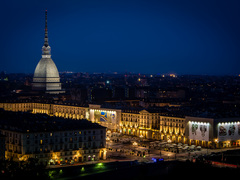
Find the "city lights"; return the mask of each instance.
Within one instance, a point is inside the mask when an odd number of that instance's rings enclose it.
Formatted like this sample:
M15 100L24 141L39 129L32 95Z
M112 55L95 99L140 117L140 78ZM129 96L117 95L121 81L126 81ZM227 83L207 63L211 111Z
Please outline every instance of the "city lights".
M126 179L159 179L170 178L177 174L180 178L195 177L203 172L207 175L213 172L216 179L221 179L223 173L238 178L240 157L240 82L239 57L240 39L238 35L240 28L238 24L240 1L228 2L205 2L191 1L181 2L172 0L177 2L160 1L128 2L121 1L108 4L101 2L65 1L58 4L51 1L38 1L34 3L14 3L6 1L2 10L2 37L0 83L0 179L89 179L93 178ZM52 55L51 42L55 47ZM39 43L42 51L38 55ZM41 7L49 7L48 11Z

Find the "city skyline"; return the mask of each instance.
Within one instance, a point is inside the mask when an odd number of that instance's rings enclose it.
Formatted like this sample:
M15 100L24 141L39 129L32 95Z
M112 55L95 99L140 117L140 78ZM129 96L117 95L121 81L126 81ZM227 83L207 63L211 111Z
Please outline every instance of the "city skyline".
M2 26L0 33L2 34L0 72L0 179L18 178L33 179L46 179L107 178L124 179L168 178L178 174L199 174L199 169L216 175L237 173L240 159L240 91L239 52L240 46L239 1L228 2L220 0L205 1L175 0L166 1L160 0L105 0L101 1L93 0L82 1L76 0L65 1L59 0L46 0L24 1L9 0L4 2L0 14Z
M223 1L204 1L200 3L188 1L184 1L180 2L176 1L169 2L155 1L105 1L100 3L96 1L90 1L84 2L72 1L68 2L60 1L30 3L29 1L23 5L18 2L13 0L13 1L4 2L4 7L2 18L3 27L0 32L4 34L3 41L1 48L2 59L0 63L1 69L10 73L33 73L36 64L39 60L41 53L40 49L43 43L44 31L44 11L48 8L49 15L48 20L49 36L49 40L52 47L52 55L59 71L90 72L131 72L149 74L164 74L168 73L189 74L228 75L239 74L239 55L238 50L240 47L239 43L240 37L238 33L240 29L240 25L237 23L240 16L237 8L240 2L234 1L226 3Z

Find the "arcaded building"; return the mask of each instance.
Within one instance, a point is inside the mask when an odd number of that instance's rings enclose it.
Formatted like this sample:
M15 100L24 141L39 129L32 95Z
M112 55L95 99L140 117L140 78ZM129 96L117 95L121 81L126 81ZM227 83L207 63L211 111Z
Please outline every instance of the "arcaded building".
M146 109L141 110L133 109L127 109L122 111L122 117L120 125L120 129L121 133L126 134L137 136L145 138L150 139L162 140L170 142L183 142L183 143L187 142L187 138L185 138L185 118L181 117L173 116L162 116L158 111L144 110Z
M99 105L89 105L89 107L82 107L75 105L67 105L39 103L0 103L0 108L10 111L16 111L48 114L52 116L61 117L69 120L73 119L75 120L86 119L92 122L97 123L105 127L109 130L120 133L149 139L160 140L175 143L181 143L215 148L240 146L240 117L216 114L216 116L196 114L191 116L187 116L182 114L165 113L148 109L115 109L103 108Z

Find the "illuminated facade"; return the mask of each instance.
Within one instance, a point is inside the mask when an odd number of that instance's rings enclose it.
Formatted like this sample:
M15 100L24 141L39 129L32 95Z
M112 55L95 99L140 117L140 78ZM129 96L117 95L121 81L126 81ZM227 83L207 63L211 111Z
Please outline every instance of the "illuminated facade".
M87 107L83 107L68 105L51 104L41 103L31 103L25 102L27 103L0 103L0 108L3 108L4 110L18 112L18 111L25 112L30 112L34 113L47 114L53 116L66 118L73 119L78 119L76 120L83 119L89 119L89 114L88 109Z
M15 160L26 160L29 158L37 158L41 161L45 163L57 164L69 162L81 162L97 160L102 159L106 159L105 138L105 130L84 130L75 131L77 130L69 131L52 132L36 133L23 133L19 132L0 129L2 134L6 136L6 147L5 158L8 159L12 158ZM90 138L92 141L88 142Z
M138 122L139 116L139 111L135 110L134 111L132 110L125 110L123 111L122 112L122 116L120 126L120 132L124 134L132 135L136 136L140 136L138 129L139 123L138 125L139 120Z
M201 146L215 148L236 147L240 147L240 118L236 117L222 118L216 118L196 117L192 117L186 116L186 135L189 139L189 144L199 145Z
M47 104L41 103L0 103L0 108L11 111L18 111L25 112L29 111L33 113L42 113L54 116L72 119L86 119L99 124L105 127L109 130L143 138L159 140L178 143L179 142L194 145L199 145L205 147L210 147L215 148L220 147L225 147L240 146L240 118L217 118L195 117L186 116L184 117L164 116L157 112L150 112L146 110L124 110L103 108L99 105L89 105L89 107L82 107L71 105ZM226 135L218 132L226 131ZM230 136L228 132L234 132ZM199 127L195 130L193 129Z
M33 104L35 103L0 103L0 108L5 109L3 110L17 112L19 111L22 112L26 112L32 110Z
M89 107L80 107L76 105L64 104L65 105L60 104L56 104L36 103L31 103L25 102L27 103L0 103L0 108L3 108L4 110L18 112L18 111L25 112L30 112L34 113L47 114L53 116L65 118L70 119L77 119L75 120L85 119L89 120L92 122L97 123L111 130L116 131L119 127L119 126L121 119L121 110L113 109L101 108L100 105L89 105Z
M160 116L160 113L154 112L149 112L145 110L138 111L134 110L124 110L101 108L101 105L89 105L89 108L85 107L82 107L67 105L49 104L39 103L0 103L0 107L6 110L15 111L20 111L24 112L29 111L35 113L43 113L60 117L72 119L87 119L94 123L98 123L103 126L113 131L117 131L125 134L142 137L150 139L163 140L167 140L173 142L186 142L187 138L185 135L185 118L176 117Z
M140 111L132 110L126 110L126 111L122 113L122 118L120 126L121 126L121 131L124 135L125 134L133 135L150 139L159 139L160 137L159 128L160 130L160 118L159 113L149 113L148 111L144 110Z
M15 122L4 125L0 125L0 134L5 136L5 148L6 146L5 158L8 159L12 158L17 161L21 160L25 161L29 158L38 158L40 162L52 164L56 164L78 162L93 161L101 159L106 159L106 128L85 120L81 121L65 120L66 122L60 124L56 117L44 116L37 116L41 119L34 119L36 116L24 116L24 114L17 114L6 112L12 117L17 117L16 121L21 121L21 125ZM11 119L1 117L1 124L11 121ZM26 122L33 126L23 125ZM69 126L65 124L69 122ZM48 121L45 126L46 120ZM23 116L23 118L19 117Z
M170 142L179 142L186 143L188 138L187 138L185 134L186 126L186 119L181 117L164 116L160 116L161 125L160 126L161 139Z
M185 134L185 118L175 117L161 116L160 113L153 112L149 112L145 110L138 111L134 110L126 110L128 111L122 113L122 117L121 124L120 123L121 130L120 131L124 134L126 134L133 135L150 139L165 140L171 142L184 142L186 141Z
M118 131L121 119L121 110L115 109L103 108L102 109L100 105L94 105L90 104L89 107L89 120L92 122L97 123L113 131Z
M86 107L73 106L67 105L58 105L54 104L53 106L52 104L52 115L56 116L57 117L61 117L66 118L79 120L80 119L89 119L89 115L88 108Z

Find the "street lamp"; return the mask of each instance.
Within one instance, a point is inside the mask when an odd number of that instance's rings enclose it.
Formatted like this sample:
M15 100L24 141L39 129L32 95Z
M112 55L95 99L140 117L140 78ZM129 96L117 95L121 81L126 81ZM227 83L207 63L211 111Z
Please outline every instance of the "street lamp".
M133 142L133 145L136 146L139 144L137 142Z

